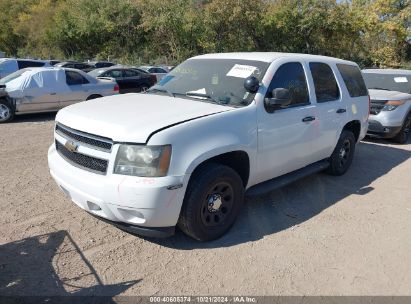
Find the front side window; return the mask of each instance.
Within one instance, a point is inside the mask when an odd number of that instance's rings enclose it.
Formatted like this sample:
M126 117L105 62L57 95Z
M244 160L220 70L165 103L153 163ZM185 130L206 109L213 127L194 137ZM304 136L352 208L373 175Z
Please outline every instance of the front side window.
M87 79L85 78L80 74L76 72L72 71L65 71L66 77L66 83L69 85L79 85L89 83Z
M287 89L289 92L291 101L288 107L303 105L309 104L309 98L308 87L304 70L302 64L298 62L289 62L291 63L286 63L279 67L273 77L266 95L267 98L272 98L272 91L275 89Z
M201 102L210 102L228 106L239 107L248 105L253 101L255 94L247 92L244 86L245 79L250 76L254 76L261 82L270 64L269 62L265 62L252 60L234 59L189 59L178 66L165 76L154 86L147 92L150 94L165 94L176 97L180 97L195 100Z
M324 102L333 101L338 99L340 95L339 89L333 72L331 68L328 64L323 63L311 62L309 65L313 79L315 88L316 98L318 103Z
M368 92L363 79L361 72L357 66L345 64L337 64L337 67L343 79L349 93L351 97L368 96Z

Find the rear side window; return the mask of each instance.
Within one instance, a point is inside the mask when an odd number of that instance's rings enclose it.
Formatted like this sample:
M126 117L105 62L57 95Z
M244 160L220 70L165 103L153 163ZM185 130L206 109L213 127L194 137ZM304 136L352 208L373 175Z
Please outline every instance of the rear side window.
M18 65L19 69L22 69L30 67L41 67L45 65L45 63L43 62L36 61L18 60Z
M123 73L124 71L124 76L127 77L136 77L140 75L137 71L129 70L124 70Z
M309 64L314 83L317 102L324 102L333 101L338 99L340 95L339 89L333 72L330 66L324 63L319 63L313 62Z
M363 79L361 72L357 66L350 65L344 64L337 64L337 67L340 72L346 86L351 97L368 96L368 92Z
M289 107L294 106L309 104L309 99L308 88L306 78L303 67L301 63L295 62L289 62L291 63L286 63L279 67L274 76L270 84L266 97L272 98L272 89L280 88L289 89L291 97L291 102Z
M69 85L77 85L86 84L90 82L80 74L76 72L72 71L65 71L66 77L66 83Z

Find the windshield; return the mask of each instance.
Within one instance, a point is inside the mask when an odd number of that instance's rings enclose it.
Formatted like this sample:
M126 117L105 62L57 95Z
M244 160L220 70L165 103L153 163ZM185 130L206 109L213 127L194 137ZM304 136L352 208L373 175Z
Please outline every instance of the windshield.
M249 76L255 76L260 82L269 66L267 62L231 59L189 59L175 68L168 74L156 85L149 90L148 93L161 93L176 97L185 97L206 102L213 102L224 105L235 106L245 106L251 103L255 95L246 91L244 87L244 80Z
M5 85L6 83L11 81L19 77L24 73L27 71L31 70L29 69L21 69L23 70L19 70L1 79L0 80L0 85Z
M396 91L404 93L411 93L411 72L409 75L399 74L387 74L367 73L363 73L364 80L368 89L376 89L383 90Z
M88 75L89 75L93 77L97 77L102 74L102 73L106 71L107 70L101 69L96 69L94 70L93 70L89 72L88 71Z

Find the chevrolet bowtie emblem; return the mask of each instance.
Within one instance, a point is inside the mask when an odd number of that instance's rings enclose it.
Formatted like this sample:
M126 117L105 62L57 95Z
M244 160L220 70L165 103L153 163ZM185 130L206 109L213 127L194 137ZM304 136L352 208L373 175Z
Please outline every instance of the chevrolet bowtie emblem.
M71 141L67 141L64 146L66 147L66 149L73 153L77 152L78 146L75 142Z

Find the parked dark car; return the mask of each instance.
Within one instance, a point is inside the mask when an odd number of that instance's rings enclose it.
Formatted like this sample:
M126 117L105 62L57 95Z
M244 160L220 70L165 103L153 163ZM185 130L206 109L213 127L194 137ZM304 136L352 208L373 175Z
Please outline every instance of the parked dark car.
M111 62L105 61L93 61L85 63L92 66L95 68L105 68L110 67L116 65L116 64Z
M144 92L156 83L156 76L151 74L146 73L137 69L132 68L114 67L109 68L96 69L88 73L91 76L98 78L114 78L118 84L120 89L120 93L140 92Z
M57 67L71 68L81 70L87 73L88 72L93 71L91 70L95 69L94 67L88 64L79 62L71 61L64 61L66 62L61 62L54 65Z

